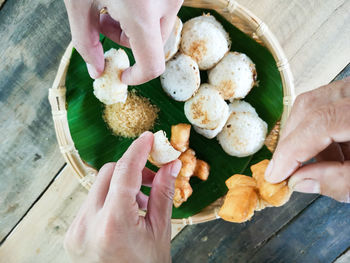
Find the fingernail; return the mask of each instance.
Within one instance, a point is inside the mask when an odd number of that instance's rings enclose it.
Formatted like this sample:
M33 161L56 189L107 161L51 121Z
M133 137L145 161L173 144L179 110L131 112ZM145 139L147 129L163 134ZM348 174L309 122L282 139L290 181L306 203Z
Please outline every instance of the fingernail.
M180 170L182 166L182 164L180 160L175 160L177 161L174 161L170 170L171 177L172 176L176 178L177 177Z
M271 174L273 166L273 159L271 159L265 171L265 178L266 180L270 179Z
M87 65L86 63L89 74L91 78L95 79L99 77L99 74L95 67L92 65L87 63Z
M311 193L320 193L320 184L318 181L311 179L306 179L298 182L293 186L292 187L293 190L298 192Z

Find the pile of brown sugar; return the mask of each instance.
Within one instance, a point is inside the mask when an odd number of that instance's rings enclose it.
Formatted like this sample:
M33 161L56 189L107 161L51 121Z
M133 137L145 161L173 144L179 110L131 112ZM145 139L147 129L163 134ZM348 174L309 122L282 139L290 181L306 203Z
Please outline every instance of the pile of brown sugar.
M115 135L130 138L136 137L148 130L152 130L155 122L158 116L159 109L154 105L152 105L148 99L140 96L136 94L137 93L133 91L129 93L127 99L125 103L118 103L110 105L106 105L104 110L103 117L105 121L108 125Z

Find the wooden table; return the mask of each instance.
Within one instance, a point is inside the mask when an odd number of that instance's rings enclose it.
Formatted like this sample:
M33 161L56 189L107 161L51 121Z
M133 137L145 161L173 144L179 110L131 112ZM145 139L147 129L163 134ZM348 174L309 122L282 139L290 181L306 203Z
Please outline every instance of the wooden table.
M61 57L70 40L69 26L63 2L51 0L31 1L0 0L0 85L0 132L1 136L0 189L0 262L68 262L62 246L63 237L87 193L72 176L70 168L66 166L57 146L47 95L48 89L52 83ZM187 227L172 240L172 253L174 262L329 262L350 262L350 206L336 202L328 198L295 193L289 203L281 208L270 208L258 213L251 222L243 224L232 224L219 220ZM238 0L241 4L247 7L267 24L279 40L290 62L298 94L330 82L341 72L340 79L350 74L350 0L295 0L291 1L275 0Z

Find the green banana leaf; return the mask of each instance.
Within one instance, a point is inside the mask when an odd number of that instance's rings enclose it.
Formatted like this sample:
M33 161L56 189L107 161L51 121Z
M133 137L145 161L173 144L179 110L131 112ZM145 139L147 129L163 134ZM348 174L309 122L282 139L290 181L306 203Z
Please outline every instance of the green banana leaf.
M90 165L98 169L106 162L116 161L121 157L133 140L114 136L102 119L103 105L93 95L93 81L89 76L84 62L80 55L74 50L71 59L66 79L69 128L76 147L82 159ZM192 129L190 140L190 147L195 150L197 157L209 163L211 168L209 179L203 182L196 178L192 178L190 182L193 189L193 195L179 208L173 208L173 218L186 218L199 212L227 192L225 180L235 173L250 175L250 166L264 159L271 158L271 154L265 146L253 156L242 158L233 157L226 154L215 139L209 140L199 135ZM231 50L246 53L256 65L259 82L259 86L254 88L245 99L254 106L261 118L267 122L270 130L280 118L283 110L282 99L282 83L275 61L269 51L232 25L217 13L212 10L182 7L178 16L185 22L189 19L209 12L219 20L230 35L232 42ZM128 88L136 90L138 94L147 97L154 104L158 106L160 110L154 131L162 129L170 136L171 125L188 122L184 114L184 103L172 100L162 90L159 77L145 84ZM101 35L101 40L105 52L111 48L120 48L120 46ZM134 64L134 59L130 50L125 48L130 60ZM202 83L206 83L207 77L206 72L201 72ZM157 169L151 165L147 164L152 170ZM147 193L149 189L143 188L142 190Z

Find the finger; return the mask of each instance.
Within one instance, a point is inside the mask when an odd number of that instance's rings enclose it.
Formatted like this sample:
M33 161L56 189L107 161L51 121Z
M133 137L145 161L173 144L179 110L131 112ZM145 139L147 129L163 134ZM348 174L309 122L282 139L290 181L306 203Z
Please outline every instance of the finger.
M350 98L346 98L336 103L327 105L311 113L285 138L280 141L273 156L265 175L266 180L272 183L276 183L282 181L290 176L302 163L307 161L312 158L325 149L334 141L337 142L347 142L350 138Z
M152 228L156 236L163 233L168 235L167 231L163 230L168 230L170 236L170 222L172 211L172 203L174 192L174 188L175 180L181 168L181 161L177 160L164 166L158 171L155 177L151 191L147 210L146 219Z
M107 163L101 168L97 176L97 178L89 192L88 198L87 198L89 205L92 204L92 206L97 208L98 209L102 207L104 203L110 186L110 182L115 168L116 163Z
M130 47L129 41L128 39L123 32L120 26L119 22L116 21L107 14L101 14L100 17L100 29L101 33L109 38L113 41L121 45L126 47Z
M141 185L142 181L142 172L144 168L152 146L153 142L153 134L150 132L144 132L138 139L134 141L117 163L115 167L106 199L107 205L119 205L125 207L130 207L135 204L136 200L136 196L140 190Z
M345 142L347 143L341 143L339 144L342 150L343 156L344 156L344 160L350 160L350 142Z
M163 42L160 29L160 21L156 21L149 25L142 28L138 26L131 27L131 32L127 32L129 37L130 45L131 46L136 63L131 67L125 70L122 75L122 79L123 83L130 85L138 85L146 82L157 77L164 72L165 66L164 54L163 47ZM147 31L145 30L147 27Z
M139 207L139 209L144 210L146 210L148 203L149 197L141 192L139 192L136 197L136 201Z
M149 169L150 168L145 167L142 172L142 185L148 186L151 187L152 185L152 183L156 174L156 173Z
M174 27L176 18L176 15L172 16L166 16L162 18L160 22L161 27L161 31L163 43L164 45L166 41L167 41Z
M344 156L341 148L339 144L337 143L333 143L330 145L324 150L317 155L316 158L317 161L335 161L344 162Z
M322 162L309 164L304 166L298 170L293 174L289 180L289 186L295 191L309 193L317 193L331 197L341 202L350 202L350 161L347 161L343 163L337 162Z
M330 84L308 92L299 95L296 99L287 123L282 132L280 139L282 139L288 136L290 132L292 132L306 116L316 109L325 105L335 102L344 98L350 97L350 77L345 79L333 82Z
M103 49L101 44L99 40L99 11L95 5L87 5L85 1L81 0L71 1L65 0L72 36L72 41L74 46L87 64L87 66L89 73L92 78L97 78L103 73L104 69L104 58Z

